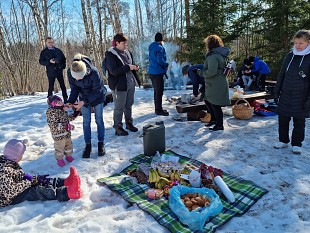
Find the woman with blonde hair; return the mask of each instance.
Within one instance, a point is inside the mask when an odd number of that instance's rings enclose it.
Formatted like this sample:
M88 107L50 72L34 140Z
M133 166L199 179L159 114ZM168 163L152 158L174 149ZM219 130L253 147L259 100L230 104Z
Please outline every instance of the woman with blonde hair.
M199 70L199 75L203 76L205 80L205 101L207 108L211 115L211 121L205 126L209 127L214 125L214 127L208 129L213 131L224 130L223 121L223 113L221 107L230 105L228 86L228 82L225 75L223 73L226 66L226 61L227 57L230 52L230 49L224 46L222 39L216 35L211 35L204 39L204 41L207 50L206 59L202 70Z
M282 67L277 79L277 83L274 90L275 98L274 100L278 105L277 111L278 115L278 125L279 141L273 146L278 149L287 147L290 141L289 132L289 127L291 119L293 119L293 127L291 139L292 152L296 154L301 154L302 152L301 147L305 137L305 119L310 117L310 30L300 30L294 35L293 40L294 43L293 50L286 55L283 62Z

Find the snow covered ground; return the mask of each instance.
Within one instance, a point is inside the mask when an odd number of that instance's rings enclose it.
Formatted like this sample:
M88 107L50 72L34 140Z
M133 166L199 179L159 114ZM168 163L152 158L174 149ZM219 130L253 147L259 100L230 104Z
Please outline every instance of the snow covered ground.
M149 233L170 232L155 221L152 216L141 210L135 205L131 205L124 200L116 193L103 186L99 186L95 181L99 178L109 176L129 165L129 159L143 152L143 139L139 137L143 126L164 119L166 130L166 147L180 154L192 157L205 163L222 169L227 172L255 182L270 191L262 198L243 216L234 218L217 230L218 233L277 232L310 232L310 121L306 122L306 135L301 156L291 153L291 148L281 149L274 149L273 145L277 140L277 117L261 117L255 116L247 121L234 119L229 108L225 108L224 132L210 132L201 122L178 122L171 119L177 115L174 104L164 101L164 107L170 111L170 117L155 116L153 106L153 90L137 89L133 111L134 123L139 128L139 132L130 134L126 137L118 137L114 135L113 122L113 102L104 108L104 116L106 131L105 143L107 155L102 158L97 158L96 126L94 120L92 125L93 131L93 144L92 159L81 159L84 144L82 126L82 117L78 117L73 123L76 127L72 134L75 161L71 163L77 168L82 180L83 198L62 203L56 201L36 202L24 202L14 206L10 206L0 209L0 232L101 232L108 233L145 232ZM45 113L47 108L46 99L46 93L38 93L34 96L19 96L0 101L0 154L7 140L12 138L29 139L29 144L21 165L27 173L36 174L49 174L54 177L66 177L69 172L69 164L62 168L57 166L53 153L53 142L46 121ZM180 96L181 93L191 93L190 89L176 91L170 90L165 92L165 97Z

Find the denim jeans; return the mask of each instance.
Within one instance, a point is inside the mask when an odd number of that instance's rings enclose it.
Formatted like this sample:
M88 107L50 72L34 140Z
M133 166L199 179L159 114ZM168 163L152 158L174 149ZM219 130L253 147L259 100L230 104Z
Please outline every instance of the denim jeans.
M83 127L84 137L85 143L91 143L91 117L92 107L90 106L83 106L82 109L83 123ZM105 129L103 119L103 103L102 103L100 104L99 104L94 107L95 121L97 125L97 132L98 142L104 142Z

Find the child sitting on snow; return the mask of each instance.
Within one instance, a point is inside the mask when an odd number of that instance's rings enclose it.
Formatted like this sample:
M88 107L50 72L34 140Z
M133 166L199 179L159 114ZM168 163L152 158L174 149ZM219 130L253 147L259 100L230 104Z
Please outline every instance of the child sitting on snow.
M70 174L66 179L58 178L48 178L47 175L39 176L33 176L25 173L18 163L21 160L26 149L27 140L21 141L22 140L11 139L6 144L3 150L3 155L0 156L0 206L3 207L10 205L17 204L24 201L41 201L50 200L67 201L70 199L79 199L82 195L80 187L80 178L75 167L70 167Z
M46 113L47 120L54 142L55 153L54 155L57 161L57 164L61 167L65 166L65 161L62 159L65 154L67 162L71 162L74 160L72 156L73 152L73 146L71 138L71 131L75 127L68 122L75 119L78 115L76 112L69 116L67 112L68 108L64 106L60 97L53 95L48 98L48 103L50 107L48 109Z

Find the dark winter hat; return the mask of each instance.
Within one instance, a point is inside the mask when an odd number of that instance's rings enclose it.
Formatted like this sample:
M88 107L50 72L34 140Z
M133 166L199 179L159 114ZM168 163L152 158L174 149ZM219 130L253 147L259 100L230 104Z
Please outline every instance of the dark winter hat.
M26 150L26 145L28 142L27 138L23 140L11 139L6 144L3 151L3 154L5 158L12 161L19 162L21 159L23 155Z
M158 32L157 32L155 36L155 41L158 42L163 41L163 37L162 33Z
M55 107L58 102L63 100L58 96L56 95L52 95L48 97L48 103L51 107Z
M254 62L254 56L251 56L248 58L249 62Z

